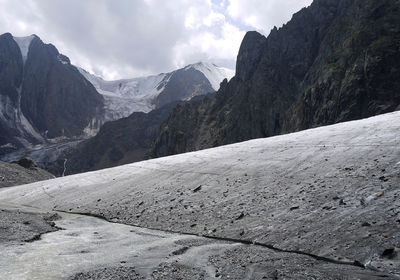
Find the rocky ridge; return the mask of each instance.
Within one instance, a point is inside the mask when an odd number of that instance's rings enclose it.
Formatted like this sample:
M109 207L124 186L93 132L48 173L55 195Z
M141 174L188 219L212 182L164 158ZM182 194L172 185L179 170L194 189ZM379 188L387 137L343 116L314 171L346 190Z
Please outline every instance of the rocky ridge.
M210 63L200 62L169 73L164 73L154 76L112 81L106 81L72 65L67 57L59 53L53 45L44 43L35 35L24 37L15 37L7 33L0 36L0 158L5 161L17 160L22 156L32 157L42 167L54 172L57 165L57 175L62 174L66 150L71 150L77 142L94 136L105 122L116 120L136 112L147 113L154 109L158 109L173 102L191 99L218 90L221 79L233 77L233 71ZM91 161L88 165L82 162L77 170L84 171L117 164L115 158L95 167L99 162L93 159L102 157L101 150L96 156L88 155L84 162ZM135 161L143 158L144 151L149 149L149 144L156 138L156 132L152 132L152 138L144 137L146 144L141 146L142 151L137 155L130 154L125 157ZM126 125L125 143L117 142L125 146L130 146L129 137L133 135L133 131L129 131L130 127ZM141 114L134 114L138 121L144 120ZM152 125L161 121L157 116ZM111 131L113 125L108 125L106 130ZM151 119L158 113L149 115ZM120 129L117 122L115 130ZM86 165L91 169L82 169ZM102 141L113 141L111 138ZM131 162L124 159L123 163ZM62 159L55 161L61 155ZM159 130L153 126L152 130ZM107 137L113 134L108 132ZM143 126L146 122L138 125Z
M1 131L0 142L0 153L4 153L33 144L43 143L50 139L55 139L61 137L69 137L82 136L95 126L94 120L102 114L103 104L103 98L95 89L79 72L70 62L67 57L59 53L57 49L51 44L45 44L35 35L20 38L14 37L8 32L0 36L0 127Z
M400 103L399 87L400 35L400 2L391 0L375 1L351 0L329 1L315 0L311 6L302 10L294 15L291 21L279 29L273 29L267 38L256 32L248 32L244 38L238 54L235 77L223 84L214 99L176 108L167 121L163 124L159 135L152 148L151 155L157 157L207 148L255 138L265 137L339 122L363 118L399 109Z

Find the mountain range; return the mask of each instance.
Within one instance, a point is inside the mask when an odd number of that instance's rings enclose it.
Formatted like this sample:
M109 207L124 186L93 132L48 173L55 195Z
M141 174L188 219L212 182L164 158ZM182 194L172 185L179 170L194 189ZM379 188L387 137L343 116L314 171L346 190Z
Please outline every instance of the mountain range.
M16 123L16 131L24 131L24 135L5 133L0 144L7 149L13 144L8 138L25 139L38 142L43 135L58 136L94 135L100 130L96 136L62 152L57 148L57 159L47 167L56 174L69 174L109 167L154 157L164 156L297 131L309 128L368 117L400 109L400 51L400 5L398 1L326 0L315 0L310 6L293 15L292 20L280 28L274 28L267 38L256 31L249 31L243 39L237 58L235 76L228 81L233 72L210 63L196 63L169 73L147 77L113 81L106 81L70 64L68 59L60 54L50 45L41 45L54 51L53 59L58 68L71 72L83 89L92 93L93 99L86 96L88 109L85 118L67 130L63 128L44 130L48 126L38 126L30 111L16 101L13 111L20 112L19 119L23 120L26 114L29 123L20 130L18 124L27 122L13 120L9 114L1 118ZM33 60L31 51L23 51L27 39L21 39L19 54L17 41L9 34L4 34L10 45L14 45L14 54L24 70L24 56L28 61ZM8 105L8 96L18 96L18 79L8 79L4 85L14 90L15 94L1 94ZM193 98L218 89L217 93L201 98ZM22 92L29 91L30 87L24 86ZM31 42L40 41L35 35ZM34 104L40 104L35 98ZM107 121L111 122L100 128ZM3 70L2 74L11 72Z
M46 147L55 143L73 141L94 136L105 122L119 119L128 116L134 112L147 112L172 102L191 99L195 96L206 94L218 90L220 82L225 78L230 79L234 74L232 70L216 66L215 64L199 62L174 71L153 76L111 81L107 81L71 64L69 58L59 53L53 45L43 43L38 36L34 35L23 37L13 37L9 32L0 36L0 155L4 155L17 151L16 156L33 149L36 144Z

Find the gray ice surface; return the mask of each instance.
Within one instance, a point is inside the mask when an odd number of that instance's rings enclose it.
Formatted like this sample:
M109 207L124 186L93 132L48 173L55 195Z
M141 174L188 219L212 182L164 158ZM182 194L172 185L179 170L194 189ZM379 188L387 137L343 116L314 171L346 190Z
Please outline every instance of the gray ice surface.
M179 256L173 253L184 247L177 241L191 243L201 238L197 237L151 230L120 224L111 223L94 217L63 213L59 213L63 219L56 221L56 225L63 229L58 231L42 235L40 240L29 243L0 243L0 279L18 280L25 279L36 279L40 280L61 279L83 271L88 271L110 267L135 267L135 271L144 277L148 277L162 263L173 263L177 262L188 267L194 267L206 272L205 279L214 279L215 271L207 258L212 254L217 254L238 245L233 243L214 242L210 244L206 243L194 246ZM22 210L27 208L21 206Z
M111 221L156 229L257 242L286 250L297 251L316 255L339 261L359 263L388 273L400 274L400 146L400 111L371 118L313 129L281 136L254 140L206 150L163 158L16 187L0 190L0 201L34 206L42 208L100 215Z
M187 279L274 279L278 276L288 279L306 279L311 276L315 279L380 279L382 274L352 266L344 266L316 260L310 257L289 253L283 253L253 245L222 241L187 235L159 231L112 223L95 217L57 212L61 219L56 221L56 225L62 229L42 235L41 239L28 243L0 243L0 279L14 280L89 279L158 279L166 280ZM14 205L13 210L18 209L28 214L41 215L40 209ZM1 208L9 210L10 205L0 205Z

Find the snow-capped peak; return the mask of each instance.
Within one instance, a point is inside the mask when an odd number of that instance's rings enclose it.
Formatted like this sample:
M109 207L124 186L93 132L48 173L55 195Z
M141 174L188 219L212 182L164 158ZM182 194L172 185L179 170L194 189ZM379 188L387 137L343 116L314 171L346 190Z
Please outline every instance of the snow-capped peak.
M32 41L35 37L35 35L29 35L31 36L21 37L13 37L14 41L18 44L19 48L20 48L24 64L26 61L29 49L29 47Z
M170 79L178 70L168 73L163 73L151 76L111 81L107 81L80 68L77 68L80 72L96 89L99 93L103 95L105 102L106 116L106 120L112 120L127 116L134 112L148 112L156 108L155 100L164 90L167 86ZM230 69L219 67L214 64L210 63L199 62L199 63L189 65L182 69L185 70L194 69L203 73L206 79L210 82L211 86L214 90L218 90L221 82L226 78L229 79L234 76L234 71ZM197 94L189 93L190 98L182 100L188 100Z
M203 73L209 81L213 89L217 91L220 87L220 83L226 78L229 80L234 76L235 72L234 70L218 66L213 63L203 62L197 62L199 63L192 64L185 67L185 69L188 69L193 68Z

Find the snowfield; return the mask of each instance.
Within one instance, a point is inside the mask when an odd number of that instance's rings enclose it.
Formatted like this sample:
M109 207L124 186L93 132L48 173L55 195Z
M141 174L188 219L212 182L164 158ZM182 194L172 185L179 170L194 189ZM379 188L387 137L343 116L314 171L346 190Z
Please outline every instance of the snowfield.
M0 202L37 207L46 210L57 210L101 216L113 222L178 233L185 233L245 243L255 243L254 250L258 250L257 245L282 250L288 254L304 254L338 264L327 274L323 274L316 263L316 271L310 273L317 279L375 279L378 270L397 280L400 270L400 202L400 111L361 120L338 124L275 137L253 140L226 146L152 160L0 190ZM221 254L213 259L221 271L236 271L237 279L259 279L256 272L266 267L261 257L252 268L253 278L244 278L249 269L242 274L222 261ZM352 265L365 267L363 276L352 274L342 274ZM276 266L279 275L291 276L282 272L285 266ZM242 250L236 260L246 261ZM229 251L232 259L235 252ZM299 267L308 267L302 263Z

